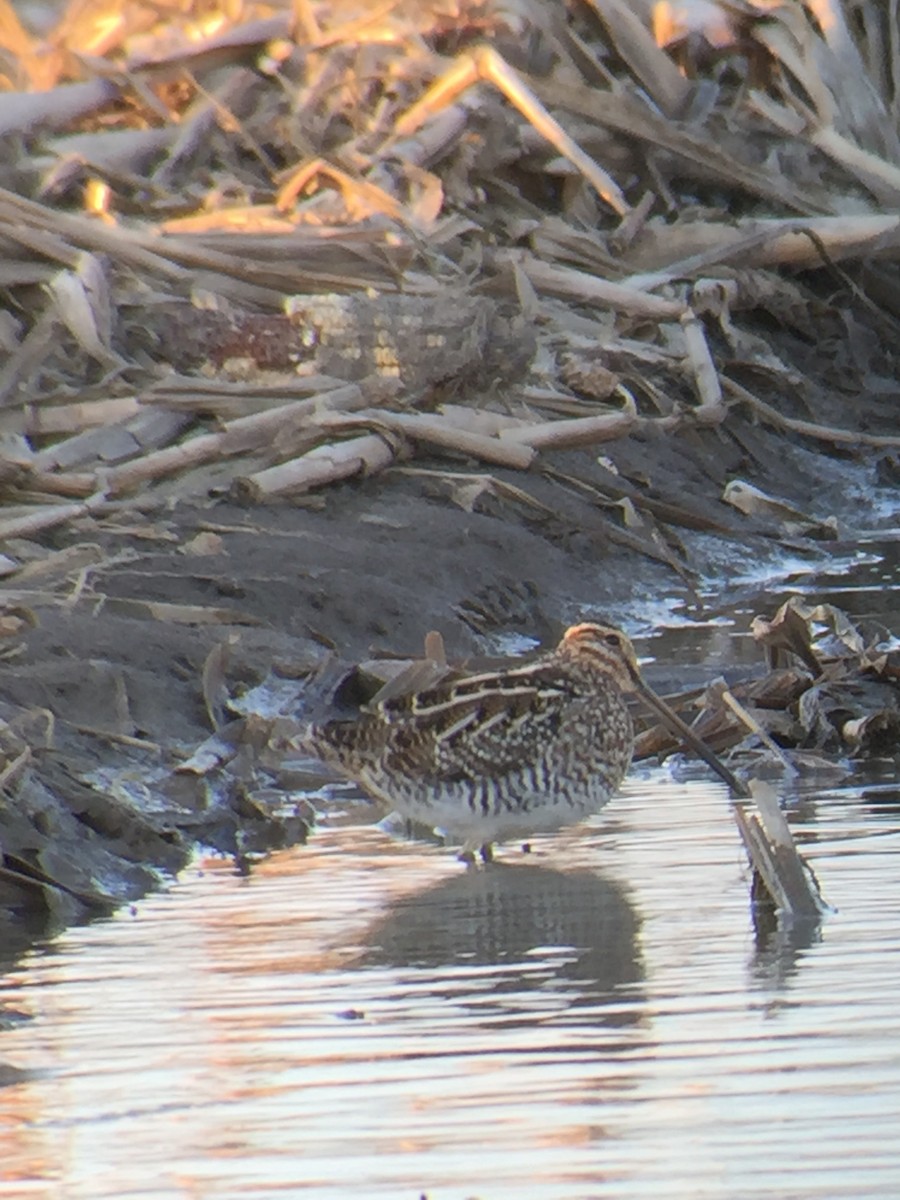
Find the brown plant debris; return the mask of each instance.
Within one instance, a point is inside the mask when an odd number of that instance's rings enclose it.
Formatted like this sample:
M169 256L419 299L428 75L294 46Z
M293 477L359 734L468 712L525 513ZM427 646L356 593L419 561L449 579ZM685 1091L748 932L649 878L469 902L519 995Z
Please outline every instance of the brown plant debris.
M218 482L249 502L346 479L345 469L298 471L288 465L313 452L338 463L353 429L285 415L264 445L219 437L202 422L232 396L230 417L254 418L265 386L394 379L400 388L384 415L392 453L363 456L369 473L400 459L439 455L535 470L559 447L644 435L655 421L667 434L732 424L743 414L807 438L856 447L895 448L897 434L797 411L787 398L797 379L744 325L756 313L810 328L835 319L813 291L783 275L799 266L828 275L866 261L857 296L896 252L900 227L882 206L900 194L900 157L887 78L869 78L867 38L889 35L889 14L871 12L858 43L788 9L707 10L714 58L693 57L694 42L656 6L594 0L565 15L563 4L308 4L291 16L279 4L123 6L114 21L73 0L54 28L37 36L4 4L5 91L0 135L10 145L0 170L0 340L0 425L19 442L5 498L21 507L6 533L58 528L124 494L152 494L161 479L179 479L181 495L202 493L210 475L197 466L222 461ZM147 424L145 407L159 404L173 370L210 398L179 418ZM474 425L487 410L533 425L485 433ZM457 441L436 433L448 391L456 402ZM500 439L526 442L536 453L513 460L491 450ZM757 501L751 515L783 528L794 519ZM762 370L777 377L763 399L752 378ZM402 425L413 409L437 424Z

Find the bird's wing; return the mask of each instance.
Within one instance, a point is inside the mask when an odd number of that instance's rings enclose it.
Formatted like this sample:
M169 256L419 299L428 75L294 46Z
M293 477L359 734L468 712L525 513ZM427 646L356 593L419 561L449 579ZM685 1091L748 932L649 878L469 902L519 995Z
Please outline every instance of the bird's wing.
M447 686L440 686L383 706L379 714L388 725L384 756L392 771L434 781L504 775L541 757L547 742L558 735L566 707L577 698L570 685L558 672L533 665L501 673L471 676Z

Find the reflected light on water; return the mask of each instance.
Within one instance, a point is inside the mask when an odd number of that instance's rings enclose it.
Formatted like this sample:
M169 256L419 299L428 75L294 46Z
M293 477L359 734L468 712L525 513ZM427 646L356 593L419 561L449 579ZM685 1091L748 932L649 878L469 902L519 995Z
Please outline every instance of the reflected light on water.
M494 867L468 872L441 848L392 841L375 828L348 825L319 831L309 846L275 856L244 880L222 861L199 864L168 891L102 922L72 931L7 972L0 988L0 1063L15 1073L0 1078L0 1195L56 1198L419 1197L434 1200L603 1197L897 1197L900 1183L894 1128L900 1105L900 959L895 897L900 836L895 809L847 788L806 797L798 831L836 913L821 928L757 939L750 919L742 854L723 792L712 783L676 783L654 772L636 780L594 822L536 842L529 858L509 847Z

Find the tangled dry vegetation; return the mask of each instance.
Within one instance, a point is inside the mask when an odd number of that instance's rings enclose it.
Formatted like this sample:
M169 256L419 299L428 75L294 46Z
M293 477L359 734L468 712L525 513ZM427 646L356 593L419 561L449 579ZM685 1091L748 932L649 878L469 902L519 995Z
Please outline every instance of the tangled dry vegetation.
M71 3L43 37L25 32L8 0L0 2L0 247L0 417L4 436L2 536L27 536L76 520L219 488L247 501L310 490L359 472L374 473L422 454L474 459L481 467L534 468L549 449L724 423L735 406L762 422L828 444L895 447L894 433L816 420L817 386L752 329L755 315L806 337L831 337L837 313L861 306L894 344L900 167L896 17L876 3L635 4L617 0L395 3Z
M10 0L0 0L0 537L6 539L3 635L12 646L32 621L27 599L39 585L52 603L73 602L90 569L89 547L47 545L53 531L78 533L187 496L226 495L248 506L278 495L296 499L344 478L401 470L441 479L458 505L476 509L486 495L542 516L550 511L533 480L585 497L611 537L680 570L677 543L658 534L672 524L723 532L722 515L656 494L646 471L624 479L595 458L591 480L562 473L554 453L568 448L729 433L753 460L753 423L808 445L862 456L891 455L900 444L894 420L900 309L894 275L900 246L900 36L895 9L872 0L682 0L384 0L191 3L187 0L73 0L42 33L24 29ZM6 827L7 871L84 892L70 854L63 870L49 835L38 859L14 853L34 832ZM777 530L829 535L831 531L734 478L720 498ZM3 788L22 782L32 748L53 732L24 726L52 716L25 713L25 725L5 728ZM120 813L92 792L93 828L118 825ZM739 735L722 721L710 735L724 748ZM188 622L201 616L156 605L155 614Z

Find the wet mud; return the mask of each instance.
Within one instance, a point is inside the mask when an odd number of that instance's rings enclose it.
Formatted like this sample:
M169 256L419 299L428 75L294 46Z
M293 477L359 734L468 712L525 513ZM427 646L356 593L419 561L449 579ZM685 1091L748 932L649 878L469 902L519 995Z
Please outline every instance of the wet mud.
M254 853L303 839L308 823L302 806L285 804L284 779L267 779L249 754L234 756L214 778L179 773L179 766L213 733L210 700L209 673L215 663L220 696L235 698L271 678L298 682L329 654L351 661L382 651L416 655L428 630L439 629L452 658L470 660L552 641L571 620L601 615L625 623L640 636L660 611L680 608L696 619L736 601L749 568L777 573L779 560L827 564L830 555L851 553L860 529L882 523L892 493L884 454L838 458L735 418L721 428L658 440L628 439L601 457L590 450L559 452L540 474L507 476L534 504L503 490L504 471L495 471L478 496L462 488L446 460L436 460L427 474L398 472L338 487L303 503L246 508L212 495L206 504L181 504L78 526L42 543L48 557L76 547L87 551L87 567L15 597L30 615L27 629L8 643L0 684L0 714L4 717L7 796L0 802L0 911L66 922L128 902L183 865L198 844L214 847L246 864ZM747 515L720 500L727 479L738 475L810 515L810 529L800 531L767 512ZM632 528L609 521L597 495L624 496L635 479L664 519ZM592 480L595 492L572 486L572 479Z

